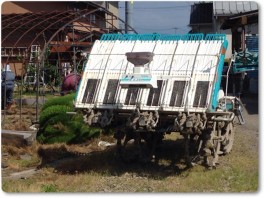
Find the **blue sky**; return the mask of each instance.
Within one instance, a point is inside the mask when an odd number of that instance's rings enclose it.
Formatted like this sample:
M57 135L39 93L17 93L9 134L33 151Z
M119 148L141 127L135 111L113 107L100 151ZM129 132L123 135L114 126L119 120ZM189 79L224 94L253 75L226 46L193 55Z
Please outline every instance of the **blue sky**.
M191 6L194 3L190 1L133 1L134 10L133 11L133 21L134 29L139 33L150 33L173 34L183 34L187 33L190 29L188 26L189 23ZM119 9L120 7L119 14L121 19L125 20L125 1L119 1Z

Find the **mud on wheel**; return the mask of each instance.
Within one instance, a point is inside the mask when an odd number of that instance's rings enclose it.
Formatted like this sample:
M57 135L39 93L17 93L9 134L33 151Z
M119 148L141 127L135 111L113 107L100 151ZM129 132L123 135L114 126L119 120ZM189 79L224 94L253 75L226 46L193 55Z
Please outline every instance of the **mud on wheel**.
M224 138L222 142L221 143L221 151L224 153L222 154L227 154L231 152L233 145L235 136L234 125L233 127L233 122L229 122L227 125L226 129L223 130L223 134Z
M203 132L200 143L201 147L197 150L200 150L200 155L203 156L204 165L208 166L209 167L215 167L218 163L219 155L225 154L231 150L234 136L233 137L232 122L228 122L223 119L227 119L223 117L219 118L221 119L213 119L207 123L206 129Z

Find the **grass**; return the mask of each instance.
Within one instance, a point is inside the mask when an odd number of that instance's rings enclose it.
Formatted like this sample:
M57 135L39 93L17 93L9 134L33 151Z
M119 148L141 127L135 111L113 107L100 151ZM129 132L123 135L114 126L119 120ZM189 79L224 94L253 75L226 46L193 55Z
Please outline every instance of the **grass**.
M12 172L21 171L27 169L31 169L29 168L35 167L39 165L41 161L36 152L39 145L37 144L33 144L32 146L28 146L24 147L22 146L18 148L16 146L6 145L2 145L2 153L8 153L8 156L4 157L2 157L2 162L4 162L7 166L8 164L8 169ZM27 159L22 157L22 156L26 154L27 155Z
M25 179L15 179L2 178L2 189L6 192L207 192L250 192L256 193L259 189L259 162L257 150L252 148L256 138L252 133L250 137L238 132L233 151L229 154L218 159L220 163L215 170L209 170L202 166L198 165L190 169L185 170L181 168L181 161L178 159L180 155L176 155L176 153L181 153L183 147L176 147L171 144L164 143L162 150L163 154L158 164L127 163L123 163L118 159L115 149L99 150L88 156L78 156L67 158L67 160L59 161L55 164L45 167L44 165L37 174ZM28 153L32 156L36 155L36 148L40 145L35 145L31 148L24 149L18 148L2 147L2 151L10 153L11 157L9 157L9 162L15 166L14 169L18 170L35 166L40 159L33 157L29 163L17 158L17 154L21 155ZM60 151L67 152L68 149L79 152L94 151L100 138L83 145L78 149L73 145L68 145L67 149L63 144L49 145L41 145L46 152L47 156L56 158L55 153L58 153L57 159L61 156ZM181 138L176 134L166 136L167 141L171 139L175 140ZM107 141L111 142L111 138ZM69 155L64 156L69 157Z
M243 191L249 192L253 192L257 191L258 186L257 171L254 171L254 173L246 171L241 169L233 168L227 170L219 168L215 170L204 170L200 167L195 168L189 172L189 171L184 173L184 176L181 176L175 180L175 177L171 177L171 184L164 189L164 191L171 191L172 187L175 182L179 184L175 190L182 192L245 192Z
M253 174L245 174L245 172L237 171L233 173L223 172L220 170L215 170L216 171L194 173L190 173L187 177L173 176L168 177L162 180L158 180L145 177L129 176L113 177L105 176L100 173L96 174L92 172L73 175L65 174L54 176L50 182L47 176L40 178L35 177L28 180L27 182L19 180L3 180L3 190L7 192L36 192L35 189L39 189L38 192L100 192L108 190L114 192L149 192L147 191L156 192L256 192L258 188L257 179L257 173ZM44 186L41 181L46 181Z
M13 180L3 178L3 185L2 187L5 192L256 192L258 189L258 159L254 160L248 156L236 156L231 153L226 162L223 157L219 160L224 162L218 166L216 170L209 170L202 166L196 166L191 169L180 171L175 170L168 173L166 168L152 165L144 165L135 163L129 164L124 164L117 160L114 150L108 150L96 153L90 156L82 156L75 158L69 159L61 163L54 167L46 168L41 169L41 172L25 180Z
M34 156L31 156L33 157L30 160L26 160L14 158L10 158L9 162L9 166L14 167L18 168L16 169L21 169L29 167L36 166L40 163L40 159L38 157Z
M47 184L49 185L42 185L41 190L43 192L57 192L57 187L56 186L52 184Z
M32 91L25 92L27 91L23 91L23 93L20 93L20 91L15 89L14 93L13 94L13 99L15 100L19 100L18 103L19 105L20 99L36 99L36 91L30 90ZM59 98L61 97L59 91L58 91L54 93L52 91L46 90L43 94L42 89L40 89L40 92L38 100L40 101L45 100L53 99L55 98ZM41 109L43 105L41 104L39 104L39 108ZM35 105L36 104L32 105L35 106Z

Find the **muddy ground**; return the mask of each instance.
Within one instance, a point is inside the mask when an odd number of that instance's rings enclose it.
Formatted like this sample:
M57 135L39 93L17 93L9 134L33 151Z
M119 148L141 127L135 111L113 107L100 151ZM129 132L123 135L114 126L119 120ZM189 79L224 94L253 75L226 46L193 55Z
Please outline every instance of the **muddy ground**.
M133 162L128 164L121 162L117 155L115 146L110 147L98 146L99 141L115 143L114 138L105 136L85 143L80 145L65 145L61 144L50 146L45 146L35 143L30 146L23 146L18 148L7 145L2 145L2 178L5 185L13 179L18 180L29 178L35 179L39 181L39 177L46 179L43 175L47 174L47 169L52 171L53 177L58 176L76 175L91 173L100 175L99 184L94 186L92 190L88 188L80 191L93 192L131 192L138 191L142 192L173 191L164 182L172 177L171 176L175 177L175 181L178 181L180 175L200 173L203 174L204 168L196 168L186 170L183 159L183 141L178 135L168 135L158 149L156 162L151 163ZM241 99L245 106L244 114L246 125L236 125L236 131L235 140L232 152L228 155L220 157L217 169L224 172L228 171L232 166L232 170L241 169L241 161L245 162L245 174L249 170L259 170L259 123L258 100L258 96L252 96ZM23 122L19 122L21 110L14 106L6 115L6 117L4 129L19 130L18 124L21 130L29 130L35 115L35 110L27 107L23 111ZM231 188L232 185L224 184L219 192L232 192L237 190ZM253 192L257 190L256 184L254 187L242 188L241 191L246 191ZM22 160L23 162L28 161L28 166L20 165L14 165L14 158L16 163ZM13 192L12 190L5 186L4 191ZM207 190L195 189L190 192L205 191ZM128 177L130 182L128 187L125 182L118 181L128 181ZM219 191L212 187L209 191ZM252 184L238 184L241 185L249 186ZM147 184L143 182L148 181L152 184ZM75 192L76 188L69 191ZM189 189L182 186L181 189ZM181 191L174 187L176 191ZM232 175L230 180L234 179ZM61 189L58 191L67 191ZM144 186L137 187L142 184ZM26 188L24 192L28 192Z

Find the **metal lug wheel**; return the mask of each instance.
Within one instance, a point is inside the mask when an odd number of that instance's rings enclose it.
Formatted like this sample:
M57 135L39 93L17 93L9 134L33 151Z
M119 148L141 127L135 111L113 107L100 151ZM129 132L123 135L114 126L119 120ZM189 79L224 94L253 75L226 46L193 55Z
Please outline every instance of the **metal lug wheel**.
M235 133L233 124L231 121L227 126L225 133L224 137L225 136L224 142L223 140L222 145L222 150L224 154L227 154L231 152L233 146L234 138Z

